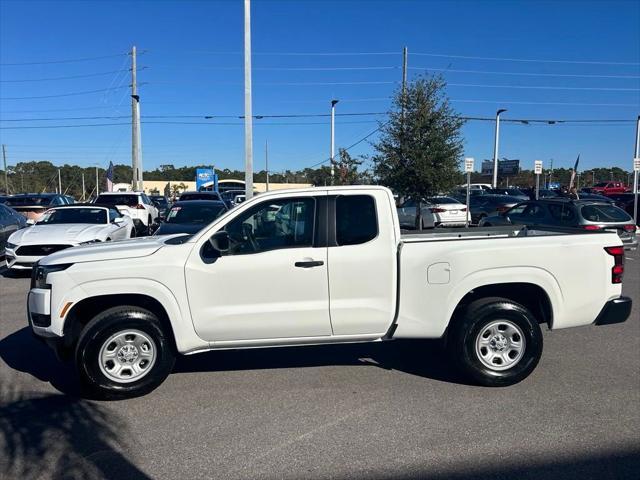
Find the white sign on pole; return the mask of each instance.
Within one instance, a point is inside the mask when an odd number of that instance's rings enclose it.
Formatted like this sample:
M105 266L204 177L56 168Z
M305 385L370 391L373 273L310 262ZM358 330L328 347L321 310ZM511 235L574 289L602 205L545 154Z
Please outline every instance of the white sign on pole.
M640 172L640 158L634 158L633 165L633 170L636 172Z
M469 158L465 158L465 170L464 168L465 173L472 173L474 170L474 158L470 157Z
M534 166L535 165L534 169L536 175L542 174L542 170L543 162L540 160L535 160Z

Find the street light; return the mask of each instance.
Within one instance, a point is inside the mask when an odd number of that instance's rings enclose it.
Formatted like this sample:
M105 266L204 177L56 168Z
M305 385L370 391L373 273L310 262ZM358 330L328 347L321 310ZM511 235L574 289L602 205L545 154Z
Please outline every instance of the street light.
M507 111L506 109L498 109L496 115L495 135L494 142L494 146L493 169L493 182L492 184L493 188L497 188L498 170L498 160L499 138L499 128L500 114Z
M335 114L335 106L338 102L338 100L334 99L331 102L331 116L330 149L331 176L332 184L333 186L335 173L334 166L334 146Z

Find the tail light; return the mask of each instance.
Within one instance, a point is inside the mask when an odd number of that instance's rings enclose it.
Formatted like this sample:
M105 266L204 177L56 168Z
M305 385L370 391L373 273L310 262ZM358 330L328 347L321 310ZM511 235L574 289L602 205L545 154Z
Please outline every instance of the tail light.
M634 225L628 224L630 225L624 225L624 227L623 227L625 231L632 232L636 230L636 226Z
M468 211L467 210L466 206L465 208L460 209L460 211L464 212Z
M430 208L430 211L433 213L441 213L446 212L446 209L442 208Z
M143 204L137 204L135 208L139 210L144 210L145 208Z
M585 230L592 231L597 231L603 229L599 226L595 225L584 225L581 227Z
M614 257L614 265L611 271L611 280L613 284L621 284L622 282L624 271L624 248L621 246L614 247L606 247L604 248L606 252Z

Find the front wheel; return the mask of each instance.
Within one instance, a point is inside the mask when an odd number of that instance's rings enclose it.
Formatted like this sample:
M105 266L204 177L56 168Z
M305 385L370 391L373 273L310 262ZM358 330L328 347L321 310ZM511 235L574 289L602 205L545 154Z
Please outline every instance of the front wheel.
M528 376L535 368L540 360L543 348L543 337L538 321L528 309L517 303L505 298L492 297L474 301L465 310L461 317L456 320L451 333L449 348L455 362L463 373L473 381L484 386L508 386L519 382Z
M77 344L75 354L75 364L82 383L91 396L103 399L119 399L135 397L148 393L161 384L172 370L175 358L172 344L157 317L151 312L143 308L132 306L111 308L99 314L90 321L84 329Z

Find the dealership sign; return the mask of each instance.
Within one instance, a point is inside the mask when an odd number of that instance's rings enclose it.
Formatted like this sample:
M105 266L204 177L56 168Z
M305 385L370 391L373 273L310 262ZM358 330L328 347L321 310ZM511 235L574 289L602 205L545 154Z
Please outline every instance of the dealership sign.
M196 190L201 191L199 190L203 187L210 189L206 187L211 187L212 190L217 191L218 176L215 174L213 169L198 168L196 171Z
M500 160L498 163L498 176L504 176L517 175L520 171L519 160ZM493 160L484 160L482 164L481 174L487 176L493 175Z

